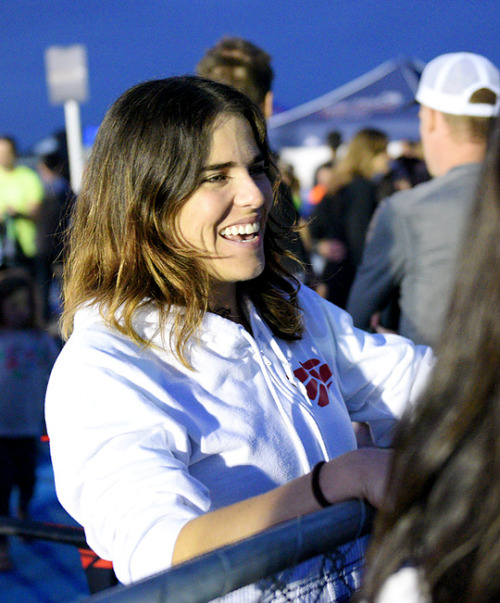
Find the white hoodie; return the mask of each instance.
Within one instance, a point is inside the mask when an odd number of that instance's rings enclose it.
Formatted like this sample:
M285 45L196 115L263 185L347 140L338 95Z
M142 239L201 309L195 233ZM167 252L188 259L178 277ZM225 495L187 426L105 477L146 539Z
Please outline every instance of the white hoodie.
M266 492L310 471L319 460L332 458L357 447L351 421L368 421L377 444L388 447L396 419L421 390L433 365L433 352L397 336L371 335L353 328L350 316L303 286L299 295L306 329L302 340L288 343L275 337L250 303L248 309L253 336L239 325L210 313L204 317L199 343L190 346L189 357L194 370L187 369L163 345L155 309L140 314L135 325L139 332L158 347L143 348L105 324L95 308L77 312L74 331L55 364L47 390L46 417L58 496L64 507L85 529L88 542L100 557L113 560L115 572L122 582L135 581L170 567L177 536L185 523L203 513Z

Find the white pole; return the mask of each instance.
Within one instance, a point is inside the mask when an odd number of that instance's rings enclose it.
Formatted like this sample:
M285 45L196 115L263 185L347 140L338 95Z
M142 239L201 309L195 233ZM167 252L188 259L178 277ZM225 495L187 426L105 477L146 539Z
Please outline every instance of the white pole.
M66 100L64 104L68 152L70 172L71 186L74 193L77 195L80 189L84 163L80 115L80 110L79 103L74 100Z

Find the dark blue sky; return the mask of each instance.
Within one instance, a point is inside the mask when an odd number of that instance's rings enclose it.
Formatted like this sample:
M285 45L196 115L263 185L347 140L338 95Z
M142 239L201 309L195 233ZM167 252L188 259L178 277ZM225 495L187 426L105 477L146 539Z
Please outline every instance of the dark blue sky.
M463 50L482 53L500 67L500 4L497 0L260 0L43 0L3 0L1 10L0 61L1 100L0 107L0 132L14 134L22 150L64 126L63 108L49 105L45 80L44 53L47 47L54 45L86 44L88 53L90 98L81 108L82 126L99 125L106 110L116 97L128 87L142 80L192 72L202 53L224 34L240 35L265 48L272 56L276 73L275 98L278 105L289 108L310 100L348 82L387 60L400 56L415 57L425 62L444 52Z

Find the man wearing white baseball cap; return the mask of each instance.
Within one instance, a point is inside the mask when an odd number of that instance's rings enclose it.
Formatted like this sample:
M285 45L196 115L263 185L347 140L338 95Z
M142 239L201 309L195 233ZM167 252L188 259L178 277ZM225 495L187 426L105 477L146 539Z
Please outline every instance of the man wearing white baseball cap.
M381 203L374 216L369 232L362 261L350 294L347 308L357 326L364 329L386 330L373 318L397 295L399 314L396 324L386 325L418 343L434 345L437 341L448 305L454 278L456 261L478 178L481 163L485 155L489 132L500 107L500 72L486 57L466 52L442 54L429 62L423 70L415 100L420 103L420 130L425 160L433 179L412 189L396 193Z

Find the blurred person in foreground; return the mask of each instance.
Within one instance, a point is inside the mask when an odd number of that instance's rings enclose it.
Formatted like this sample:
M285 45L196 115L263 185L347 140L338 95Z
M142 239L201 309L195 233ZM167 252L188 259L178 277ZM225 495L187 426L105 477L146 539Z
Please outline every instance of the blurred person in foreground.
M370 128L364 128L355 134L348 144L345 155L338 160L331 173L328 192L312 212L308 226L310 237L314 242L316 251L325 263L322 273L319 277L323 296L340 307L345 308L349 291L358 265L361 259L367 228L378 203L378 177L385 175L389 170L388 139L384 132Z
M426 165L433 179L409 190L396 193L381 203L371 223L362 261L350 293L347 307L356 326L364 329L388 327L418 343L433 345L438 339L448 304L456 269L456 260L473 197L493 120L500 107L500 75L496 67L483 56L461 52L442 55L431 61L423 70L416 96L420 106L420 131ZM399 309L397 323L379 325L378 316L397 292Z
M390 451L377 449L358 450L351 420L368 421L378 447L389 446L396 419L421 390L433 364L432 352L397 336L371 335L352 328L349 316L294 279L282 266L278 237L287 233L270 217L271 206L281 203L276 172L261 111L243 93L217 82L195 77L180 77L142 83L124 93L112 106L99 129L71 221L71 235L65 263L63 331L68 339L56 363L47 390L46 415L57 493L62 504L84 528L88 542L100 557L112 560L119 581L134 582L189 559L338 501L360 496L377 505L382 494ZM323 585L322 601L336 601L339 591L359 582L359 564L324 574L325 559L314 559L282 576L294 600L307 601L311 580ZM363 541L358 539L342 549L346 559L362 559ZM260 600L261 585L251 585L247 600Z
M36 228L35 219L43 199L44 192L42 182L36 172L26 166L18 164L17 144L11 136L0 136L0 266L23 266L29 269L31 274L35 275L36 235Z
M250 98L261 110L267 121L273 113L273 97L272 86L274 79L274 72L271 62L271 56L265 51L248 40L231 36L224 36L213 47L208 50L198 64L196 70L198 75L232 86ZM308 248L309 241L304 226L300 227L301 222L299 209L293 198L293 191L286 182L286 174L281 181L283 203L280 208L272 208L277 220L286 226L294 226L295 233L290 228L288 238L280 243L291 255L282 257L282 261L288 270L302 281L312 285L314 275L311 266Z
M500 441L498 434L500 419L500 121L498 121L484 165L457 267L457 275L443 333L437 348L438 360L430 382L419 402L402 420L395 439L395 455L389 486L387 503L377 516L374 535L368 557L368 568L362 599L371 603L497 603L500 599Z

